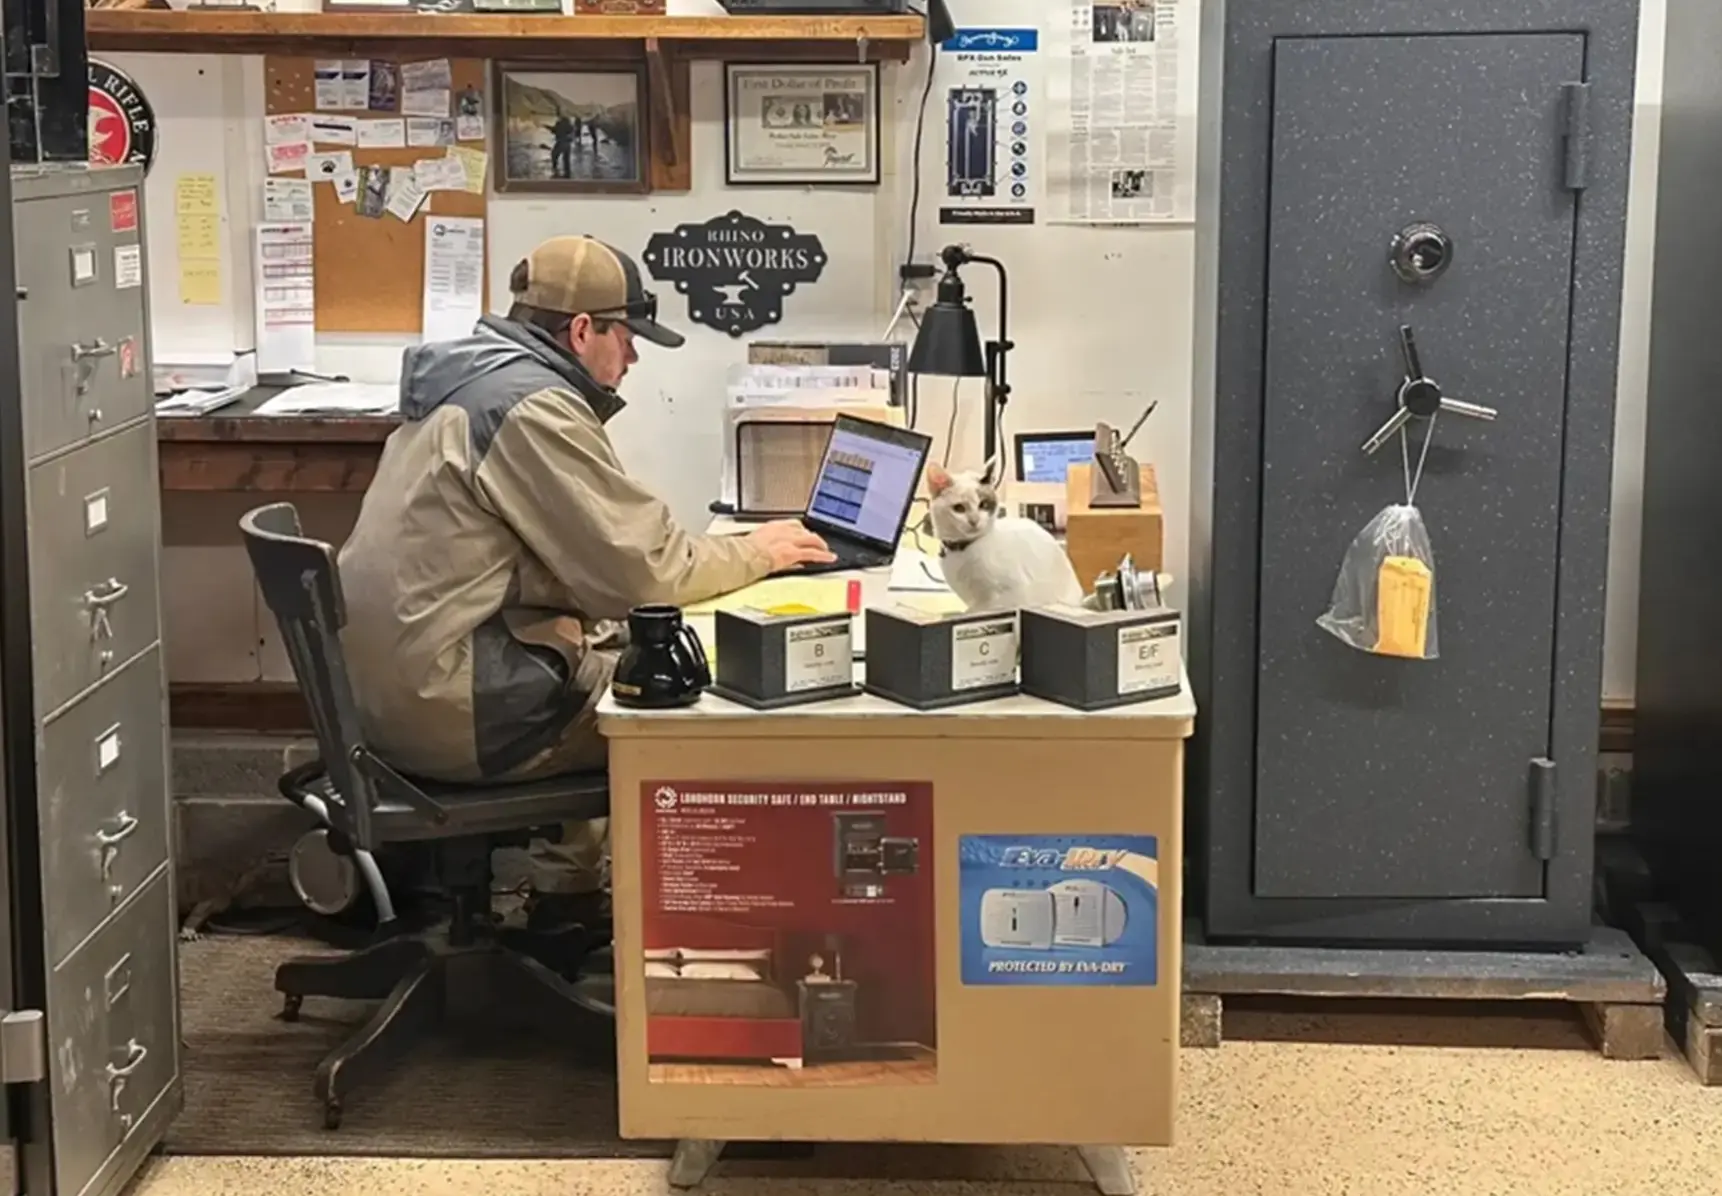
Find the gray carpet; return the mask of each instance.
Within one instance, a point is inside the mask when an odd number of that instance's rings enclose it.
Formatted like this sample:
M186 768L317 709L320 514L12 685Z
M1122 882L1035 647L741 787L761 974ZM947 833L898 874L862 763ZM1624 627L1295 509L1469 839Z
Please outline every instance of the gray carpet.
M319 1060L369 1014L367 1004L307 997L298 1023L279 1021L280 999L273 986L274 965L289 955L319 951L321 946L285 936L215 936L181 946L181 966L186 1106L164 1143L166 1153L188 1155L330 1155L416 1157L667 1157L669 1144L618 1139L613 1059L508 1023L505 1010L454 1022L386 1079L349 1097L341 1129L324 1131L321 1107L311 1093Z

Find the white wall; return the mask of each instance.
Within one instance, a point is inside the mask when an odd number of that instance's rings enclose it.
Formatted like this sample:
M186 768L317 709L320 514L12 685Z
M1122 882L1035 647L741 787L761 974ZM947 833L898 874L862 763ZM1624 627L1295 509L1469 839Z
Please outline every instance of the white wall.
M1012 278L1012 431L1085 426L1098 419L1129 423L1150 397L1161 404L1132 449L1156 464L1167 517L1167 568L1182 575L1187 558L1190 356L1193 231L1189 226L1095 229L1060 227L942 229L935 223L944 131L936 84L919 167L925 171L916 246L923 261L949 240L962 240L1007 262ZM913 124L927 65L924 52L908 65L886 67L885 182L877 189L731 189L723 186L721 71L713 62L694 65L694 188L690 194L569 200L493 195L490 202L490 284L493 305L506 304L508 270L536 241L563 232L588 232L637 253L652 233L735 209L821 236L831 260L820 282L793 295L773 336L877 336L896 303L895 271L908 239ZM142 85L161 117L160 154L148 182L157 358L187 358L250 346L248 227L261 203L261 59L113 55ZM1646 353L1664 0L1643 0L1636 152L1629 223L1604 689L1610 699L1632 696ZM745 342L693 325L670 293L663 318L688 332L688 346L673 353L649 347L623 389L631 408L612 428L624 459L687 520L699 519L718 485L718 413L724 369L743 357ZM224 504L180 496L168 511L202 527L169 535L170 658L176 679L232 680L287 675L246 612L232 608L211 626L209 595L247 586L243 560L219 532L231 516ZM171 209L177 174L215 172L227 181L229 308L188 308L178 302ZM392 378L402 340L327 336L319 339L319 368L371 379ZM1038 0L949 0L958 24L1042 24L1061 9ZM954 462L974 462L980 454L979 407L966 390L958 397ZM943 440L953 392L943 385L922 386L921 427ZM966 275L978 310L989 320L994 297L987 274ZM670 0L671 12L717 12L715 0ZM175 612L198 633L172 637ZM187 647L213 639L228 645L212 652Z

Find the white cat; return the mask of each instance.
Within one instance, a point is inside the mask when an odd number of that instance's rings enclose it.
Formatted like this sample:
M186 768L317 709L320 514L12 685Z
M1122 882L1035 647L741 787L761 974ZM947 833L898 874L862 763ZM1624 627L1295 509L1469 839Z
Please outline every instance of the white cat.
M1061 604L1080 605L1084 599L1083 588L1064 550L1049 532L1032 520L999 514L996 488L980 474L951 473L937 464L927 465L932 527L941 544L943 575L952 592L971 610L1005 610Z

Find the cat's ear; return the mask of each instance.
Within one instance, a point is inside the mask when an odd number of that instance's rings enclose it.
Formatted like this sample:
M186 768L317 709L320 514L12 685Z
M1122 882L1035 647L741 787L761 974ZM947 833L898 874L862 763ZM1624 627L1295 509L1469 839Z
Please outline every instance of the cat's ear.
M930 494L936 497L949 488L952 483L951 475L944 467L935 462L931 462L927 465L926 476Z

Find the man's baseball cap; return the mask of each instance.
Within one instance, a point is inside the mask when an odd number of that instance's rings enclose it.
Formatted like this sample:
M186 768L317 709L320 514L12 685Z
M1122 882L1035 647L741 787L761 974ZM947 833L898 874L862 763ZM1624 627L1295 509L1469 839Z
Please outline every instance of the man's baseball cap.
M514 301L543 310L617 320L639 336L668 349L683 346L685 337L657 323L657 297L643 287L639 266L629 255L588 236L558 236L542 243L514 269L511 279Z

